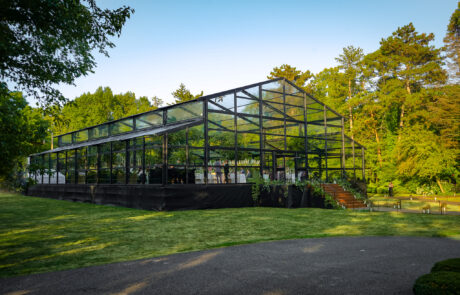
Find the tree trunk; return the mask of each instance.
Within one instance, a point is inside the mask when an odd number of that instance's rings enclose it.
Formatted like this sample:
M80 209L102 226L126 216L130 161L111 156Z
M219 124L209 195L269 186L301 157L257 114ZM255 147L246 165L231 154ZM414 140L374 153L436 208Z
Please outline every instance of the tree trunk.
M348 96L349 100L348 102L349 106L349 110L350 126L351 139L354 140L353 127L353 118L351 102L351 79L349 79L348 82Z
M401 107L400 124L399 123L400 128L398 136L398 143L400 142L401 138L401 132L404 126L404 122L405 106L404 102L403 102ZM410 96L411 94L411 90L409 80L406 80L406 90L408 95Z
M438 178L436 176L436 181L442 193L446 193L445 192L443 188L442 184Z
M379 165L382 169L383 161L381 153L380 141L378 133L377 128L376 129L374 125L373 130L375 135L377 146L377 150ZM371 112L371 117L375 122L373 112Z

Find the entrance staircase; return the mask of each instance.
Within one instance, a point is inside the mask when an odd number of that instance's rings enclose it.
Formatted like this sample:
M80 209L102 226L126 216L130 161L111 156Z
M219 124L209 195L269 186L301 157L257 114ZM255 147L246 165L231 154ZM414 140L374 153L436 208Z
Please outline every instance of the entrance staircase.
M366 204L362 201L355 198L352 193L349 192L344 190L339 184L323 184L321 185L324 191L332 196L338 203L346 208L354 209L357 208L367 208Z

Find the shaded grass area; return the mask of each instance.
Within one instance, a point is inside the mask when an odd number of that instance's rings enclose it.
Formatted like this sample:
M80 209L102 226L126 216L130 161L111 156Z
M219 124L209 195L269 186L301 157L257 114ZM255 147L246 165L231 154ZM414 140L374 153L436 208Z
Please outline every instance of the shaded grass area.
M261 208L246 208L161 212L157 212L70 202L0 193L0 277L4 277L75 268L93 265L152 257L187 251L193 251L232 245L282 239L369 235L390 236L394 235L460 238L460 218L456 216L441 216L414 214L407 214L396 212L359 212L346 210Z
M440 202L442 202L445 200L440 200L436 201L428 199L426 200L419 200L413 199L415 200L401 200L401 205L402 209L417 210L421 211L425 206L429 205L431 211L435 212L439 212L441 210L440 206ZM373 202L374 206L387 207L393 207L394 205L399 199L394 197L372 197L369 199ZM460 204L454 204L446 203L446 210L450 212L460 212Z

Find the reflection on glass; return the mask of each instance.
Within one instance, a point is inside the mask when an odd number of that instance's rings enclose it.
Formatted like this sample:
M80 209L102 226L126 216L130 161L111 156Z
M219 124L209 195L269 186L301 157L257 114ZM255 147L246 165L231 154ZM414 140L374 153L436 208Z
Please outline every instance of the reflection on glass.
M209 99L208 105L208 109L211 110L217 110L221 111L234 112L234 95L233 93Z
M141 129L155 126L162 125L163 123L163 111L157 111L159 112L154 112L145 114L138 117L136 117L136 129Z
M182 104L171 108L167 110L167 123L172 123L180 121L194 118L201 117L203 112L203 105L201 101L197 101L199 102L188 103Z
M133 119L131 118L127 119L126 119L115 122L110 124L111 131L111 135L114 135L131 131L133 130Z

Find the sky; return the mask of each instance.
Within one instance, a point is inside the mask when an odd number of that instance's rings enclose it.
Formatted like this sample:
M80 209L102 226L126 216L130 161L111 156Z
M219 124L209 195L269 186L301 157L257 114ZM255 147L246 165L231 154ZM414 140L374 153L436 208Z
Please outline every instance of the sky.
M389 36L399 27L412 22L418 32L435 33L434 45L440 48L451 15L457 7L457 0L418 0L354 1L316 0L252 1L248 0L212 1L101 0L97 2L100 7L113 9L125 5L135 8L135 12L124 26L121 37L113 39L116 47L109 50L110 58L95 53L97 65L94 73L76 80L74 86L61 84L57 87L67 98L72 99L86 92L94 92L99 86L110 87L114 93L134 92L136 96L159 97L166 102L173 102L171 93L182 83L195 94L202 91L206 95L266 80L272 69L285 63L304 71L309 70L316 74L325 68L336 66L335 58L342 52L342 48L351 45L362 48L366 54L378 49L380 40Z

